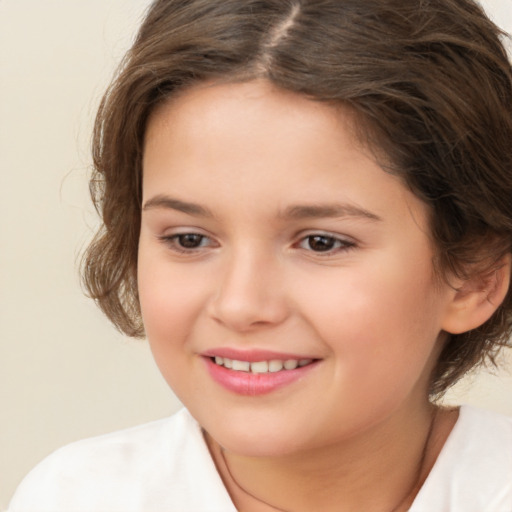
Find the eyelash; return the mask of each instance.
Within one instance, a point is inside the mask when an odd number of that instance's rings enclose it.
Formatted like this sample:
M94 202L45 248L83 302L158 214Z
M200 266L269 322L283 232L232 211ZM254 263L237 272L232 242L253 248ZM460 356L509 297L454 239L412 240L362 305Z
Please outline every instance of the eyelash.
M159 237L160 241L161 241L171 249L176 252L184 254L190 254L196 252L202 248L201 244L196 247L185 247L180 243L187 237L197 237L202 242L210 238L206 236L198 233L189 232L191 233L181 233L169 236L165 236Z
M301 248L313 252L317 255L323 256L325 257L332 256L340 252L344 252L355 248L356 244L352 241L329 234L321 233L313 233L315 234L310 234L302 238L297 245ZM326 245L326 250L313 250L310 244L315 239ZM306 243L308 243L309 250L302 246Z
M328 234L322 233L314 233L302 237L294 246L323 257L332 256L340 252L345 252L355 248L356 244L352 241ZM191 233L182 233L169 236L158 237L161 241L174 251L183 254L192 254L200 250L204 247L214 245L208 236L197 233L189 232ZM184 247L183 243L186 237L194 237L198 242L198 246L188 247ZM314 250L310 244L315 240L320 243L325 245L325 250ZM201 245L206 241L210 242L206 245ZM308 243L309 248L303 246Z

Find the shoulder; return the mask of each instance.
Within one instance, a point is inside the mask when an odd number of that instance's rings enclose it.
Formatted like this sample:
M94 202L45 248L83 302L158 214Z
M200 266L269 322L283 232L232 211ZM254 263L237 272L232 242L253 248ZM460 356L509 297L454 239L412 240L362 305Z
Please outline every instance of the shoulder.
M466 436L477 436L481 435L485 432L491 434L488 439L490 445L504 442L508 443L512 442L512 418L501 414L469 406L462 406L458 424L460 430L459 434L461 437Z
M122 512L165 509L170 504L188 507L194 500L194 471L200 466L207 490L222 497L225 492L203 439L200 427L184 408L172 417L136 427L73 443L54 452L31 471L20 485L10 504L9 512L53 511L74 512L116 511Z
M425 512L448 509L452 512L512 512L512 418L495 413L463 405L460 411L460 416L445 444L426 482L418 495L411 512Z

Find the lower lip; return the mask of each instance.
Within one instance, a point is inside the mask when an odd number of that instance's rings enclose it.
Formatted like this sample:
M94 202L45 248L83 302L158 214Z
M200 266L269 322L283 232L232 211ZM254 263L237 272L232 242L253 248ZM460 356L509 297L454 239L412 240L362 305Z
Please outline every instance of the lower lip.
M240 395L251 396L255 396L267 394L282 388L295 382L302 378L318 365L319 361L315 361L308 365L291 370L282 370L278 372L255 373L231 370L219 365L212 361L209 357L204 357L207 367L212 379L228 390Z

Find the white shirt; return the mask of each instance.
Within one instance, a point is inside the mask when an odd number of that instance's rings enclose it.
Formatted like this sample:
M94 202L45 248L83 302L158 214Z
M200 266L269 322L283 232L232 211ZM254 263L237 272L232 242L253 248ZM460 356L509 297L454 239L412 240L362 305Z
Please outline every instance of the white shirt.
M11 502L8 512L236 512L207 448L200 427L184 408L172 417L137 427L74 443L55 452L32 470L21 484ZM512 512L512 419L493 413L462 406L459 418L427 480L417 496L409 512Z

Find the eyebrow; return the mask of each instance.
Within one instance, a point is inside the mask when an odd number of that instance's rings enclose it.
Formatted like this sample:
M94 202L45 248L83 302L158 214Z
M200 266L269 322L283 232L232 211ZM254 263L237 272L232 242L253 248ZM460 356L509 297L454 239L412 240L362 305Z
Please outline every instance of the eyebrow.
M286 208L280 216L287 219L299 220L313 218L334 218L353 217L367 219L373 221L382 221L382 218L375 214L365 209L355 205L349 204L339 204L314 205L296 205Z
M145 211L153 209L170 209L197 216L213 218L212 212L208 209L195 203L184 201L163 195L157 195L147 201L143 206L143 210Z
M350 217L361 218L373 221L382 221L381 217L363 208L350 204L336 204L308 205L293 205L288 207L278 215L284 219L298 220L316 218L337 218ZM213 213L207 208L198 204L181 200L164 195L157 195L147 201L143 206L143 211L154 209L170 209L197 216L210 218L214 217Z

